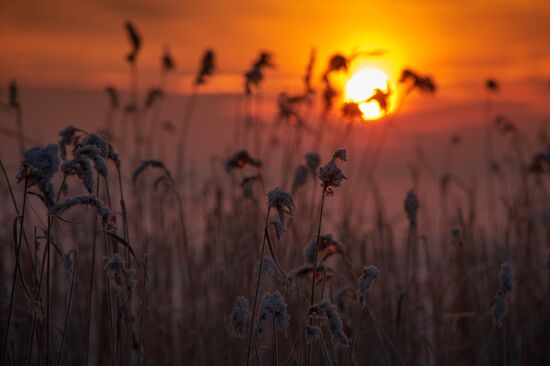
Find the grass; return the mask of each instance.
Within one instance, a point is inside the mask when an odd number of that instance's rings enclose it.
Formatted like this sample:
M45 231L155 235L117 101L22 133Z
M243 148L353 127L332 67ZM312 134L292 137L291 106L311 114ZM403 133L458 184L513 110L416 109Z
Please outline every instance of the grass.
M121 136L101 137L77 128L65 141L69 156L45 157L24 156L21 172L7 171L2 160L0 243L2 365L66 364L137 365L160 364L384 365L550 364L550 356L544 347L550 334L549 206L547 141L533 142L516 125L485 112L491 139L490 164L482 172L493 199L478 193L488 191L450 165L461 158L456 148L460 143L452 134L443 168L433 179L440 184L440 192L426 192L419 183L421 173L414 169L412 191L402 193L404 207L389 207L382 197L376 173L388 135L400 121L398 112L384 118L361 150L353 140L354 127L345 124L338 111L312 107L311 85L300 95L286 97L285 109L270 128L261 128L260 88L270 55L262 52L246 77L249 90L238 101L234 141L228 141L233 152L251 148L254 154L236 154L228 167L226 156L211 165L211 175L196 184L187 168L189 133L198 98L198 81L186 106L174 159L155 161L164 142L159 132L148 133L146 145L140 131L134 131L135 143L125 146L123 157L115 156ZM149 132L160 129L161 108L141 114L139 103L137 56L140 46L136 33L132 44L131 83L132 120L135 127L146 120ZM235 297L244 295L252 306L249 327L234 335L229 322ZM403 97L415 92L435 93L434 81L407 69L400 85ZM495 322L495 293L503 286L498 274L504 261L511 265L513 289L505 293L506 312ZM265 336L257 337L259 299L279 291L284 305L268 307ZM381 273L361 301L356 294L361 267L374 264ZM22 127L23 103L14 100L17 133L12 135L22 151L26 142ZM304 165L305 146L314 146L322 159L317 166ZM214 52L208 51L197 76L212 77ZM484 224L478 206L487 205L500 212ZM304 334L307 327L320 326L322 332L309 344ZM279 186L283 202L265 199L269 188ZM292 175L303 164L301 184L292 184ZM312 261L303 253L308 243L315 243ZM328 68L323 83L331 88L330 73L343 71ZM507 159L498 159L497 148L511 151ZM289 327L281 327L277 320L289 315ZM332 150L338 143L348 148L347 154ZM330 232L338 245L321 240ZM118 129L129 136L131 128L123 125ZM287 143L268 145L275 138ZM114 118L114 105L106 118ZM283 195L292 190L291 202Z

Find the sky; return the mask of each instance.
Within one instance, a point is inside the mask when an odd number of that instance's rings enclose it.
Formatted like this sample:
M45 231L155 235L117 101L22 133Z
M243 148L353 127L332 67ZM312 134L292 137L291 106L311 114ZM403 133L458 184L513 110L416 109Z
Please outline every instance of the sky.
M265 91L273 93L298 88L311 48L317 49L318 59L315 71L320 75L331 53L383 49L388 52L377 60L359 59L357 65L365 63L381 68L392 78L397 78L403 67L410 67L434 75L440 84L452 86L458 97L464 97L471 93L461 89L482 83L486 77L495 77L503 83L543 85L550 77L550 25L550 2L543 0L474 0L452 1L431 0L361 1L338 1L300 0L290 1L212 0L194 1L104 0L86 1L64 0L23 0L0 2L0 82L16 78L22 85L48 87L103 88L107 83L123 87L127 85L128 71L123 59L129 47L122 23L131 19L145 40L139 59L140 76L144 84L155 83L158 78L161 52L168 45L179 67L167 86L175 91L186 92L190 87L190 79L196 71L200 56L205 48L212 47L218 54L218 76L205 88L206 92L234 92L242 90L242 75L261 49L274 52L277 67L266 82Z

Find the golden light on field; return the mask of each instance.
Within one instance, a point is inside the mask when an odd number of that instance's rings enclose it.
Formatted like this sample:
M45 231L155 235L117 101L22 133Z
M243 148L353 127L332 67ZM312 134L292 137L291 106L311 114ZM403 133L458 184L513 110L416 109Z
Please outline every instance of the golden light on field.
M345 98L347 102L351 101L359 104L359 108L361 111L365 120L374 120L382 117L391 110L391 98L389 93L391 93L391 84L387 75L379 69L370 67L363 68L355 72L347 82L345 88ZM388 104L384 108L384 99Z

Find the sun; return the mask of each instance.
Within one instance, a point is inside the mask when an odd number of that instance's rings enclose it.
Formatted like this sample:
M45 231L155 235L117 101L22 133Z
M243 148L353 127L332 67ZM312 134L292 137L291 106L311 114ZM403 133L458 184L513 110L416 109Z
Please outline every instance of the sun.
M365 120L375 120L382 117L391 110L391 98L388 98L388 105L385 112L377 100L365 101L377 94L377 92L381 95L387 94L390 90L390 82L388 76L382 71L378 69L369 67L361 69L352 75L345 85L345 98L347 102L351 101L359 104L359 108L361 111Z

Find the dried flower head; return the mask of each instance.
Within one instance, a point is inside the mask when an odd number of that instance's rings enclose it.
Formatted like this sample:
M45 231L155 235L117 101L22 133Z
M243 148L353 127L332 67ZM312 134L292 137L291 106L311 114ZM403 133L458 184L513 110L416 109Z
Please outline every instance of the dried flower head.
M149 109L158 101L164 97L164 92L159 88L154 87L149 90L146 98L144 104L147 109Z
M245 338L250 334L251 322L251 313L249 305L249 301L243 296L237 296L230 317L229 321L231 329L234 335L240 338Z
M329 189L329 194L332 193L332 187L339 187L344 179L347 179L341 170L336 163L337 160L345 161L347 160L346 153L346 149L338 149L334 154L332 158L326 165L322 167L319 173L319 177L321 181L323 188Z
M414 228L417 224L417 212L420 207L418 199L416 193L411 189L407 194L404 203L404 208L408 218L410 226Z
M380 272L375 266L364 266L362 270L362 274L358 280L357 289L357 295L359 302L363 305L365 304L367 292L371 289L375 279L379 276Z
M101 217L103 221L103 223L107 224L111 217L111 213L109 208L103 204L103 202L93 195L87 196L81 196L68 199L61 203L57 203L50 208L50 214L59 215L65 212L75 206L91 206L95 208L97 212L97 215Z
M495 296L495 303L491 310L493 318L494 324L501 327L504 317L508 312L508 307L507 296L511 291L513 286L512 283L512 273L511 268L508 262L502 263L500 274L499 272L500 287Z
M255 167L260 168L262 165L261 161L257 159L253 159L250 155L247 150L241 150L232 155L225 163L225 168L227 173L231 173L233 169L243 169L246 165L250 165Z
M305 154L305 156L306 164L310 171L313 175L316 175L317 169L320 165L320 158L319 154L314 152L312 152Z
M249 71L245 73L245 92L247 95L251 94L253 87L257 88L263 79L263 70L266 68L270 68L274 67L272 60L272 55L268 52L262 52L254 63L252 67Z
M255 175L247 177L244 177L241 186L243 193L243 197L252 201L255 206L259 205L258 204L258 200L254 191L254 187L256 182L258 182L262 179L260 174Z
M305 339L307 344L310 344L318 340L321 334L321 328L317 326L313 325L307 325L305 328Z
M363 114L359 107L359 104L355 102L346 102L342 104L341 111L342 117L346 120L354 121L359 120L363 120Z
M289 325L289 316L287 310L287 304L278 290L274 294L268 293L264 294L262 301L260 305L258 325L258 335L261 339L265 333L266 327L266 323L270 315L274 317L277 327L281 331L285 331Z
M134 25L130 22L128 20L125 24L126 31L132 47L130 51L127 55L127 61L131 64L135 63L139 51L141 47L142 39Z
M367 103L373 101L375 101L379 106L382 111L386 114L387 114L389 107L389 99L391 94L391 90L388 82L387 88L387 92L380 89L375 89L373 95L364 101Z
M310 307L308 314L311 315L316 314L320 316L325 315L327 319L329 328L332 334L340 346L347 346L349 343L349 339L345 334L343 328L343 324L339 314L336 306L332 304L327 300L323 300L323 301Z
M279 218L279 223L282 228L286 228L286 216L292 216L293 212L294 205L291 193L285 191L279 186L267 193L268 203L268 207L276 210L278 214Z
M309 99L308 95L303 95L291 96L284 92L279 94L277 101L279 110L279 120L287 122L290 125L300 127L304 127L305 123L304 119L300 116L299 109L300 105L305 103L309 103L310 99Z
M123 257L119 252L113 254L113 256L109 258L104 267L104 271L110 276L112 276L118 273L122 273L124 271L125 263L126 263Z
M175 69L175 63L168 46L165 46L163 54L161 60L162 68L163 72L167 73Z
M345 246L339 243L333 238L331 234L320 235L319 242L319 251L318 256L322 258L321 263L325 261L328 257L334 254L345 254ZM310 263L314 262L316 247L317 249L317 239L311 241L308 245L305 250L305 254L306 260Z
M307 183L307 179L309 175L309 171L307 167L305 165L301 165L296 168L293 182L292 187L292 192L294 193L299 188L303 186Z
M351 60L347 57L341 54L334 54L330 59L324 74L323 75L323 80L328 82L328 77L332 72L347 71Z
M207 77L212 76L215 70L215 54L213 50L207 49L204 54L202 59L199 71L195 80L195 85L203 85L206 83Z
M415 72L409 69L403 69L399 82L403 83L411 81L410 89L415 88L423 92L433 94L437 88L435 82L429 77L424 77L419 75Z
M500 88L500 87L497 81L493 79L487 79L485 85L486 89L491 92L498 92Z
M52 206L55 200L55 195L51 181L60 166L60 161L58 157L58 145L54 144L50 144L43 147L33 147L24 152L21 170L18 175L18 181L26 180L27 186L37 186L44 196L44 200L47 206Z

